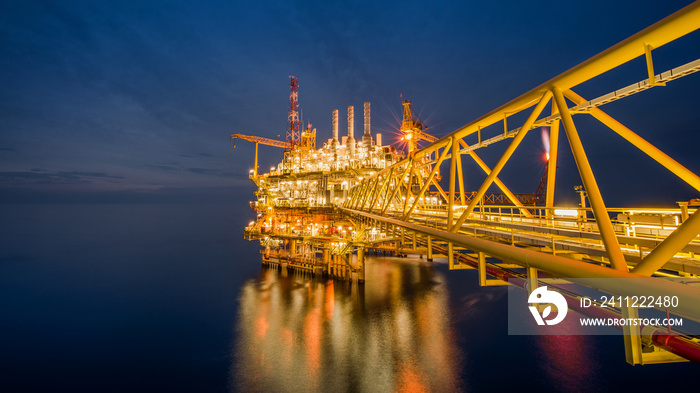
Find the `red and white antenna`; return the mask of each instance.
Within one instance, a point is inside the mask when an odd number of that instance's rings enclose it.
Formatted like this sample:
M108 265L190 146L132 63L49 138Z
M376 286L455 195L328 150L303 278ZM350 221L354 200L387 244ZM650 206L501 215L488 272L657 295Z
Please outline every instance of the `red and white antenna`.
M292 146L299 143L300 139L300 134L302 126L302 122L300 119L298 97L298 88L299 84L297 78L294 76L290 76L290 85L289 107L288 126L286 140L292 144Z

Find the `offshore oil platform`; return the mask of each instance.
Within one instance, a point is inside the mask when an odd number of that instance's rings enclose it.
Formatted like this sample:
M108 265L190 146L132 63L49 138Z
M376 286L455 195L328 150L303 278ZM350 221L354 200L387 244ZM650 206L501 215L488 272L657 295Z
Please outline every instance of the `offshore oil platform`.
M426 255L428 262L433 260L433 247L427 247L420 240L383 228L370 225L341 211L351 189L365 178L370 178L398 163L417 149L420 141L435 142L438 138L426 132L426 127L413 110L411 100L402 100L403 117L399 128L400 142L406 147L406 152L391 145L382 145L382 133L371 134L371 102L364 102L364 134L355 140L354 125L355 121L354 106L349 106L347 112L347 135L339 136L339 110L332 111L332 136L317 149L317 130L309 124L304 130L299 114L299 80L291 75L287 135L286 142L252 135L232 134L230 139L241 139L255 143L255 159L248 176L257 185L256 200L250 203L258 218L245 228L245 239L260 241L263 264L349 280L364 281L365 255L371 253L401 257L410 254ZM408 204L417 200L424 209L440 209L447 199L445 191L440 185L439 166L435 165L433 155L425 155L420 161L418 170L414 170L407 181L407 185L416 195L425 184L430 183L434 189L408 198ZM488 193L482 198L487 205L507 205L511 203L510 197L525 205L535 205L543 201L548 171L545 164L545 171L534 194ZM267 173L258 173L258 144L283 148L283 160ZM463 199L469 203L476 192L462 194Z
M382 145L382 136L379 132L372 136L370 102L364 102L364 134L356 139L354 132L355 115L353 105L347 108L347 135L339 136L339 110L332 111L332 136L317 149L317 131L310 124L303 130L299 112L298 89L299 83L296 77L290 76L289 112L286 142L251 135L233 134L232 139L242 139L255 143L254 167L248 175L257 185L256 200L250 203L258 218L245 229L245 239L260 240L263 264L327 275L336 278L364 281L365 254L370 251L402 255L402 249L392 237L349 216L338 208L346 201L350 189L359 182L401 161L405 156L404 152L390 145ZM414 114L410 101L405 100L403 120L401 128L410 152L416 148L418 141L429 136L423 132L423 125ZM258 144L280 147L284 149L282 161L267 173L258 173ZM430 171L429 167L416 174L415 185L421 175ZM438 204L437 198L426 196L425 200Z
M595 289L623 298L684 299L671 309L658 301L646 308L669 317L676 316L700 324L700 176L599 108L605 105L645 91L652 91L700 71L700 58L660 73L655 72L652 52L700 28L700 1L690 5L501 106L440 138L429 134L408 101L403 101L403 118L399 131L407 152L382 143L381 134L372 135L369 102L364 105L364 135L354 138L354 107L348 107L347 136L339 137L337 109L332 115L332 137L317 147L317 132L310 124L304 129L299 115L298 80L291 76L287 136L285 142L238 133L230 136L255 143L255 161L248 177L257 184L256 201L250 202L258 217L245 228L245 239L260 241L263 263L338 279L365 281L365 256L373 252L398 256L415 253L431 260L438 255L446 259L450 270L475 269L480 286L507 286L523 288L530 297L547 288L564 298L569 309L583 315L618 321L637 319L647 311L628 304L584 306L580 295L557 285L590 285L584 280L599 279ZM658 164L676 178L696 197L684 200L672 199L663 207L607 207L573 117L589 116L638 150L649 165ZM614 325L623 332L626 361L631 364L664 363L689 360L700 363L700 333L648 325ZM514 194L499 177L529 131L540 128L549 141L545 171L534 194ZM645 79L588 100L575 92L579 85L638 58L643 58ZM582 185L575 188L581 202L574 206L554 203L560 139L568 142ZM283 147L283 161L266 173L258 173L258 144ZM475 191L466 191L463 161L466 155L477 164L484 179ZM480 149L497 144L506 145L496 163L490 166L479 156ZM516 168L525 176L528 168Z

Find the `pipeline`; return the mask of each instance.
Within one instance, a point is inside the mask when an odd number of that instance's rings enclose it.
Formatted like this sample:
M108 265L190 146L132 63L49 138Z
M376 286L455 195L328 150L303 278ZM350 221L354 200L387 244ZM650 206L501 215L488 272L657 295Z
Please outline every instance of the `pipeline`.
M651 343L656 346L669 352L673 353L697 364L700 364L700 344L677 334L667 334L657 330L651 336ZM612 318L619 319L621 315L611 310L596 307L592 308L585 308L581 307L578 297L574 294L561 288L551 286L555 288L566 298L568 307L572 310L584 315L595 318ZM508 282L508 284L527 290L527 280L519 273L492 265L486 263L486 274ZM462 263L466 264L474 268L478 269L478 262L472 258L459 253L455 253L454 257ZM433 245L432 248L440 253L447 255L447 250L445 247ZM428 246L425 241L419 240L418 243ZM621 326L613 326L619 330L623 330Z

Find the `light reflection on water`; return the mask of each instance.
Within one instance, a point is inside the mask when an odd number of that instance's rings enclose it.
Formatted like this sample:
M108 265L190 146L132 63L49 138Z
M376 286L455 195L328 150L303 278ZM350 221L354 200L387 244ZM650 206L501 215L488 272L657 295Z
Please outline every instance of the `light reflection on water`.
M242 288L234 360L232 389L244 391L459 391L463 389L460 378L461 358L453 328L450 324L447 286L442 273L435 271L429 263L391 258L372 258L367 265L366 284L362 286L355 283L339 282L272 270L263 269L258 280L249 280Z

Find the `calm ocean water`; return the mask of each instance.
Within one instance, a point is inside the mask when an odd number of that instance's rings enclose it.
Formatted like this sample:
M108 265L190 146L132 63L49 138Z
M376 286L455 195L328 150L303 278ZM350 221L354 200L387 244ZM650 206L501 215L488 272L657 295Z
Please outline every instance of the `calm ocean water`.
M262 269L257 244L242 240L242 229L253 213L233 205L3 205L1 210L0 289L0 386L2 392L268 391L442 391L616 391L623 390L647 391L694 388L699 367L688 363L631 367L625 363L622 339L614 336L568 337L507 336L507 300L505 288L478 288L474 271L449 271L443 262L429 264L419 259L372 258L367 266L367 283L363 286Z

